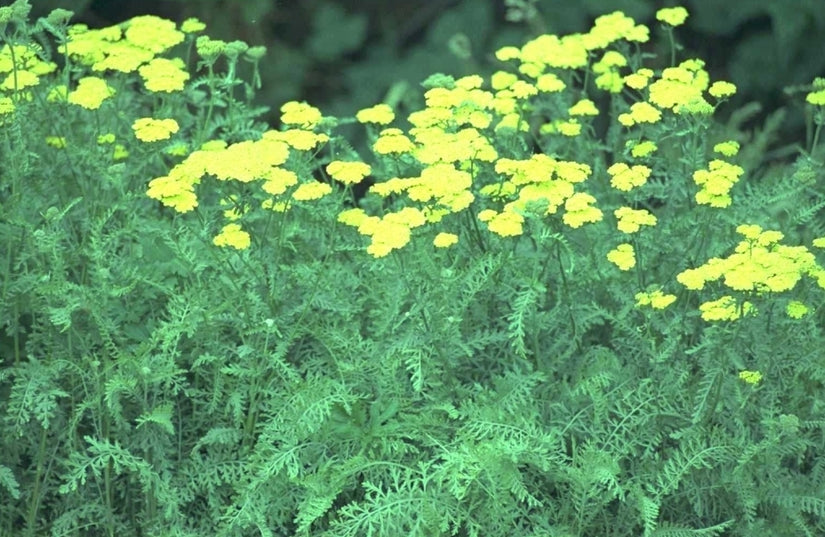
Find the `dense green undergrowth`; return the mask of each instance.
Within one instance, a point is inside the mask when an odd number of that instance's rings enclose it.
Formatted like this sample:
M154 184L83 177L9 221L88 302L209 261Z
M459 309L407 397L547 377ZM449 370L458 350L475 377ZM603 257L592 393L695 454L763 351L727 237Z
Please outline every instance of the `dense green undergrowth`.
M805 96L811 135L795 161L767 167L761 160L778 122L745 132L746 109L722 125L712 115L736 87L709 79L700 60L683 59L673 38L686 13L664 9L650 29L617 12L599 18L587 34L543 36L495 52L498 62L491 77L435 75L424 82L422 110L405 111L378 104L350 118L328 117L307 103L285 103L279 130L261 123L253 101L264 50L202 37L200 22L139 17L112 28L93 30L72 25L67 11L29 22L27 1L0 8L0 225L2 272L0 287L0 536L342 536L816 536L825 533L825 358L823 354L823 173L821 143L825 82L816 79ZM671 58L647 58L639 46L653 38L669 43ZM339 133L344 124L365 130L370 146L358 149Z

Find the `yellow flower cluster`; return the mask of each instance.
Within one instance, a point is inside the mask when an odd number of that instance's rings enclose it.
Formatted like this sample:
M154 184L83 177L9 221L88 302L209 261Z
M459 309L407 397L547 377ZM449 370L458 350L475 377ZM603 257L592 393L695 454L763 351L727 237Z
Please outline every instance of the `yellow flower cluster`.
M395 212L389 213L381 217L369 216L361 209L350 209L339 214L338 220L343 223L357 228L359 233L371 237L371 242L366 251L375 258L387 256L391 251L402 248L410 241L412 229L423 226L426 221L426 215L421 211L412 207L407 207Z
M37 52L36 48L29 46L4 44L0 50L0 92L15 93L31 87L37 86L40 82L40 77L53 72L57 69L57 65L52 62L44 61Z
M795 319L799 319L803 317L809 313L809 308L803 303L799 301L793 300L788 303L786 307L786 314L791 318Z
M812 91L806 95L806 102L814 106L822 107L825 106L825 78L821 77L816 77L813 82L812 87Z
M99 108L104 101L115 94L115 90L102 78L90 76L82 78L78 81L78 88L68 94L68 102L90 110L95 110Z
M386 125L391 123L395 117L393 110L388 104L379 104L372 107L360 110L356 115L357 120L362 123L372 123L380 125Z
M629 207L620 207L614 211L614 215L617 219L617 228L624 233L632 234L639 231L642 226L655 226L657 222L656 217L648 211L644 209L636 210Z
M733 321L750 314L757 314L754 307L749 301L738 302L732 297L727 295L715 300L706 302L700 305L701 317L706 321Z
M707 170L697 170L693 175L693 180L700 188L695 197L697 203L717 208L728 207L731 203L730 191L734 184L738 182L744 171L741 167L715 158L709 164Z
M686 270L677 275L677 281L690 290L702 290L707 282L721 280L725 286L734 291L764 293L778 293L792 290L804 274L814 278L820 286L825 287L825 269L818 265L813 254L804 246L790 246L778 244L784 235L777 231L763 231L761 227L756 225L740 225L736 231L745 238L738 243L733 254L725 258L713 258L700 267ZM722 302L714 301L709 308L729 307L729 301ZM796 307L789 311L800 312L800 308Z
M159 93L164 92L169 93L177 91L183 91L185 82L191 77L185 69L184 62L179 58L170 59L160 58L155 58L150 61L138 69L139 73L143 80L146 88L152 92Z
M277 131L267 131L260 140L239 142L229 145L219 141L209 142L198 150L191 153L181 162L172 168L168 175L153 179L149 184L147 195L180 212L192 211L199 204L193 188L201 182L204 175L211 175L222 181L237 181L241 183L257 182L263 192L274 197L282 196L291 190L290 199L296 201L314 200L331 193L331 187L327 184L314 181L300 184L298 177L293 171L283 168L290 154L290 146ZM246 249L250 243L248 235L235 221L227 225L214 240L215 245ZM283 209L288 205L282 200L277 202L270 199L263 204L265 208ZM231 220L236 220L236 216L226 216Z
M185 40L185 33L177 29L174 22L152 15L134 17L118 25L92 30L81 24L74 25L69 29L67 42L61 46L60 51L68 54L72 60L88 67L95 72L101 73L107 71L130 73L139 70L150 92L169 92L183 90L183 84L189 77L180 59L170 60L156 57ZM192 27L193 21L187 21L188 26Z
M677 297L675 295L663 293L661 289L656 289L648 292L640 292L635 295L636 303L636 307L648 306L654 309L664 309L676 301Z
M132 127L136 137L143 142L153 142L167 139L179 130L179 124L173 119L139 118L133 122Z
M755 385L759 383L763 378L762 372L757 371L743 370L738 375L741 380L748 384Z
M688 16L688 11L683 7L675 7L671 8L662 8L656 12L656 19L670 26L674 27L683 25Z
M709 86L709 76L705 70L703 61L694 59L682 62L679 66L666 68L662 73L660 78L652 83L648 87L650 102L663 109L669 109L678 114L683 112L696 113L710 113L712 108L703 97L703 93Z
M576 228L587 222L596 222L602 219L602 212L592 205L596 199L588 194L575 192L574 184L584 181L591 173L590 166L570 161L559 161L543 154L536 154L525 160L518 160L503 158L496 162L495 171L505 179L500 184L487 185L479 191L490 198L516 197L505 205L500 216L487 212L485 217L491 231L504 236L520 234L522 219L520 214L526 211L531 204L542 201L545 205L544 215L555 214L563 204L566 211L562 218L565 223L571 227Z
M617 246L607 254L607 259L622 270L625 271L629 270L636 265L635 253L632 245L628 243L622 243Z
M329 175L335 179L345 184L357 184L367 176L371 171L370 166L362 162L331 161L327 166L326 170Z
M642 165L635 165L631 167L625 163L615 163L607 169L608 174L611 175L611 185L615 188L622 191L629 191L646 183L652 171L649 167Z

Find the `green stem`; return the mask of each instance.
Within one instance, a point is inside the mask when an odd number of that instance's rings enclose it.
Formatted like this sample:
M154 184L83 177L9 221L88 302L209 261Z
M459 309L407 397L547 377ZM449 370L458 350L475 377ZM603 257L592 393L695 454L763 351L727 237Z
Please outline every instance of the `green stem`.
M34 535L40 503L40 492L43 474L43 465L45 458L45 454L47 435L47 429L42 426L41 438L38 446L37 459L37 465L35 475L33 490L29 500L29 507L26 519L26 527L27 535Z

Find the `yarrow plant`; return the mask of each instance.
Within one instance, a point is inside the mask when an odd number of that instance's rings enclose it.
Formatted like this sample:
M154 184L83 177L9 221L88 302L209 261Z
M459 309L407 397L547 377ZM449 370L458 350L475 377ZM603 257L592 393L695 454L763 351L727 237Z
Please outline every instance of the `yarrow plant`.
M267 125L255 100L265 48L210 38L202 21L140 16L100 30L74 23L64 9L32 22L27 1L0 8L0 195L4 262L0 387L0 491L0 534L19 535L467 535L815 535L825 533L825 408L821 399L825 370L821 355L825 279L821 144L825 81L816 79L805 96L812 135L797 161L778 170L761 165L758 139L714 117L737 92L734 83L712 79L701 59L682 56L676 32L690 17L683 7L661 8L650 27L618 11L598 17L588 31L565 36L541 35L495 50L489 72L460 76L434 74L422 82L421 109L405 110L381 102L338 118L303 100L279 103L279 124ZM671 58L653 58L642 50L654 39L667 45ZM359 129L367 143L348 139L342 126Z

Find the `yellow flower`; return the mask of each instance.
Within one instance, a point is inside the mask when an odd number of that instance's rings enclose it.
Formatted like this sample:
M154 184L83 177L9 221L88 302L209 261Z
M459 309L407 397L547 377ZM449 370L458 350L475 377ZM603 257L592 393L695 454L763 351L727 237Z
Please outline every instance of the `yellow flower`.
M569 115L574 116L584 115L587 116L595 116L599 114L598 110L592 100L587 99L583 99L579 101L568 110Z
M649 140L645 140L637 143L630 141L631 147L630 152L632 157L638 158L642 158L648 156L657 150L657 146L654 142Z
M403 224L381 219L371 230L371 244L367 247L367 252L376 258L385 256L393 250L401 248L409 243L411 235L410 228Z
M128 158L129 152L127 148L121 144L115 144L112 152L112 156L113 160L118 161Z
M451 233L441 232L437 234L433 241L434 246L438 248L446 248L457 243L458 241L458 236Z
M607 254L607 259L622 270L625 271L629 270L635 266L636 264L635 254L632 245L627 243L622 243L617 246Z
M679 66L667 68L663 71L661 78L649 85L649 101L662 109L672 109L678 112L680 108L695 103L703 103L702 91L707 87L707 73L702 70L693 71L687 67L694 67L690 64L685 67L684 63Z
M676 301L677 297L671 294L665 294L659 289L649 292L640 292L635 295L637 306L649 306L655 309L664 309Z
M640 90L644 89L648 84L650 79L654 74L652 70L646 68L642 68L635 72L625 76L624 79L624 83L629 87L633 89Z
M622 191L630 191L631 189L645 184L650 176L651 170L649 167L641 165L635 165L631 167L624 163L615 163L609 167L607 171L611 176L611 185L615 188Z
M360 227L363 222L369 217L363 209L359 208L354 208L340 212L337 218L337 221L353 227Z
M696 269L687 269L680 273L676 277L677 281L690 290L699 290L703 289L707 279L704 272L700 267Z
M271 168L285 163L289 155L289 149L285 143L264 137L255 141L247 140L233 144L222 150L206 152L200 152L200 156L203 160L203 169L205 173L212 174L220 180L228 180L233 179L245 183L270 176Z
M712 96L721 99L729 97L736 93L736 86L729 82L721 81L717 81L712 84L708 90L708 93Z
M739 374L739 378L748 384L755 385L759 383L763 378L762 372L757 371L742 370Z
M74 104L78 105L90 110L95 110L99 108L104 100L115 94L115 89L108 85L104 79L97 77L84 77L79 80L77 89L71 92L68 96L68 102Z
M683 7L674 7L672 8L665 8L661 9L656 12L656 19L670 26L674 27L682 25L688 17L688 11Z
M168 139L179 130L179 124L173 119L139 118L133 122L132 127L136 137L143 142L150 142Z
M190 17L182 22L180 28L181 31L187 34L197 33L202 31L207 27L204 23L198 19L194 17Z
M538 89L533 85L521 80L518 80L511 85L509 89L512 93L514 97L520 100L524 100L530 97L538 94Z
M516 213L508 211L497 213L495 211L485 210L478 214L479 219L486 222L490 231L502 237L513 236L517 236L523 234L523 226L524 218L520 215Z
M820 90L811 92L806 95L806 102L815 106L825 106L825 89Z
M545 73L537 77L535 84L536 89L541 92L547 93L551 93L563 91L566 87L566 84L556 75L552 73Z
M348 162L335 160L329 163L326 167L327 173L333 178L346 184L357 184L372 172L370 166L362 162Z
M603 214L598 208L591 206L597 200L588 193L578 192L569 197L565 202L565 213L562 218L563 222L572 228L576 228L580 227L585 223L594 223L602 220Z
M579 36L575 35L570 35L560 38L554 35L544 34L526 43L521 49L519 57L523 64L534 64L538 66L572 69L585 67L588 62L588 52Z
M332 189L330 185L326 183L316 182L300 184L299 187L292 193L292 198L298 201L306 201L319 199L331 193Z
M655 123L661 120L661 113L657 108L646 102L639 102L632 105L629 113L621 114L618 119L624 126L629 127L639 123Z
M480 88L485 80L479 75L468 75L455 80L455 86L462 89L467 90L471 90Z
M381 125L386 125L392 122L395 117L393 110L388 104L379 104L372 107L363 109L356 113L356 119L361 123L373 123Z
M298 178L295 172L278 167L272 167L266 174L264 178L265 180L261 187L264 191L274 196L281 195L290 187L298 183Z
M491 86L495 91L506 89L518 80L518 76L512 73L504 71L496 71L491 77Z
M141 65L149 61L154 57L154 53L150 51L131 43L123 41L119 41L105 46L105 57L93 63L92 70L100 72L107 70L111 70L126 73L134 72Z
M519 59L521 52L517 47L511 46L506 46L497 50L495 53L496 58L500 61L506 61L515 59Z
M125 23L126 29L124 37L128 41L143 48L151 51L156 54L161 53L184 40L184 34L177 30L174 22L152 15L133 17Z
M621 231L628 234L637 232L642 225L652 226L656 225L657 221L656 217L644 209L639 210L635 210L629 207L620 207L613 212L618 220L617 228Z
M224 226L219 234L213 238L213 244L220 247L224 247L229 246L239 250L247 249L251 243L251 238L249 234L241 228L239 224L235 223L231 223Z
M700 305L701 316L704 320L709 321L737 320L742 316L756 311L750 302L744 302L740 305L733 297L726 295L714 301L709 301Z
M46 136L45 140L47 145L51 146L55 148L62 149L66 147L66 141L65 137L59 136Z
M264 139L282 141L291 147L300 151L308 151L313 149L320 144L327 142L329 139L326 134L316 133L309 130L295 129L291 129L284 131L277 131L271 130L266 132L262 135Z
M415 147L411 140L399 129L392 128L383 130L373 144L373 148L376 153L385 155L392 154L398 154L407 153L413 151Z
M0 97L0 116L8 115L14 112L15 106L14 102L11 98L7 97Z
M281 118L281 122L286 125L296 125L303 129L311 129L315 127L322 118L320 110L303 102L291 101L284 104L280 109L282 113Z
M734 141L727 141L714 145L713 151L721 154L724 156L731 157L735 156L738 152L740 148L739 142Z
M171 60L163 58L155 58L146 65L139 68L139 72L147 89L152 92L169 92L180 91L184 89L184 84L190 77L189 73L184 70L184 62L179 58L175 58Z
M786 312L788 316L794 319L799 319L806 315L809 311L809 308L803 303L799 301L792 301L787 304L786 308Z

